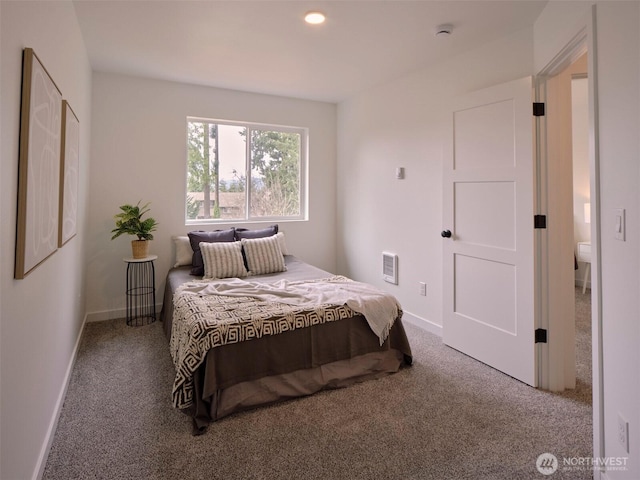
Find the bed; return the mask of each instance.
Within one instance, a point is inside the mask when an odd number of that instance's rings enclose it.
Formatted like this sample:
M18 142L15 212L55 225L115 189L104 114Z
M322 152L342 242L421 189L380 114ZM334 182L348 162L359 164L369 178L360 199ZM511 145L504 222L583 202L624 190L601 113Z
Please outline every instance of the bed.
M176 378L172 394L174 406L192 417L194 435L203 433L209 424L234 413L284 400L312 394L324 389L338 388L393 373L412 363L411 349L401 321L401 308L383 335L376 334L365 317L346 305L325 305L321 308L276 302L264 307L248 303L261 301L246 296L244 290L227 295L226 291L233 282L270 288L275 285L284 286L287 291L318 282L351 282L310 265L291 255L283 255L285 271L251 276L244 279L200 280L193 276L191 266L174 267L168 272L164 294L161 317L176 369ZM235 318L229 325L219 325L214 333L201 323L210 324L212 315L221 320L244 308L251 312L238 322ZM214 294L202 293L214 287ZM225 292L217 294L221 287Z

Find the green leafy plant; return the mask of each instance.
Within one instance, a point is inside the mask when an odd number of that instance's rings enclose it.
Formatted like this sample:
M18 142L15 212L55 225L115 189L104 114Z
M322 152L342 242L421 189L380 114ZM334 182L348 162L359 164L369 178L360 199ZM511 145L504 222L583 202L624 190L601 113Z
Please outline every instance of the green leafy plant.
M116 228L110 232L113 233L112 240L123 234L135 235L140 240L153 240L153 233L157 228L158 223L151 217L142 220L142 216L148 212L150 202L140 207L139 201L135 206L128 204L123 205L119 207L121 212L115 215L116 224Z

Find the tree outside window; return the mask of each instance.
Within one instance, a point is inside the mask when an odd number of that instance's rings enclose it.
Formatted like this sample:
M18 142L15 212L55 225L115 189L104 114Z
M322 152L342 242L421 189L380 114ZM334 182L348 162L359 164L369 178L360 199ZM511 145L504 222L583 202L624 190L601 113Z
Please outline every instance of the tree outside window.
M293 219L303 218L303 169L306 165L306 147L307 135L305 129L223 122L199 119L187 119L187 181L186 214L187 222L226 220Z

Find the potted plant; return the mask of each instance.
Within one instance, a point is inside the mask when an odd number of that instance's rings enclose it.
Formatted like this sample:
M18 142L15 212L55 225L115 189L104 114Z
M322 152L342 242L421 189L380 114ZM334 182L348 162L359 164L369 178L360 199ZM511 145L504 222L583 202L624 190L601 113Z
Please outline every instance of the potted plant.
M126 204L119 207L121 212L115 215L116 224L116 228L112 230L113 235L112 240L123 234L136 235L138 240L132 240L132 251L134 259L145 258L148 254L149 245L148 242L153 239L153 233L157 228L158 224L155 219L149 217L143 220L141 217L149 211L149 202L141 207L139 202L135 205Z

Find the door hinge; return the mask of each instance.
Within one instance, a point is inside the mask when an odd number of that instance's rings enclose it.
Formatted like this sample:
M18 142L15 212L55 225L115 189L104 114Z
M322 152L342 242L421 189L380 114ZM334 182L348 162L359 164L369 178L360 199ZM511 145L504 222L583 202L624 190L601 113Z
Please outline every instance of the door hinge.
M547 343L547 330L545 329L539 328L535 330L535 343Z
M547 228L546 221L546 215L534 215L534 228L537 229L545 229Z
M545 104L541 102L534 102L533 105L533 116L545 116Z

